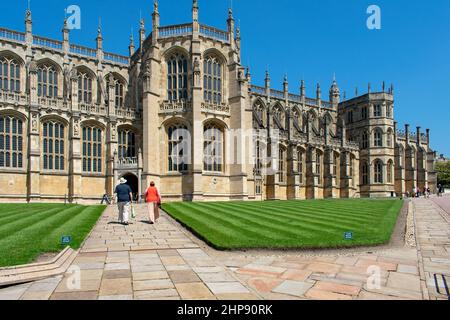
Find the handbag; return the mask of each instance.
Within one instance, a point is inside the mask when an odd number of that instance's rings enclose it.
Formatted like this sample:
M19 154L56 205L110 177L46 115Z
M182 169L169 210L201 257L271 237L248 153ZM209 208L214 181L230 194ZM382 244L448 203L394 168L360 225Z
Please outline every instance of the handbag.
M136 214L134 206L131 204L131 215L132 219L135 219L136 218Z

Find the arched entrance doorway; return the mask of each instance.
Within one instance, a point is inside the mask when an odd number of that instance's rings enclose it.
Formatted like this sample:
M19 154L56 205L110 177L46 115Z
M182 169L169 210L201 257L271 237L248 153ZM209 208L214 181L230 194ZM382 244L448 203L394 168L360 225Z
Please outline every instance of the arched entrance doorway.
M133 194L133 200L137 202L139 195L138 183L139 184L138 178L133 174L129 173L124 175L123 174L123 178L128 181L127 182L126 184L129 185L132 190Z

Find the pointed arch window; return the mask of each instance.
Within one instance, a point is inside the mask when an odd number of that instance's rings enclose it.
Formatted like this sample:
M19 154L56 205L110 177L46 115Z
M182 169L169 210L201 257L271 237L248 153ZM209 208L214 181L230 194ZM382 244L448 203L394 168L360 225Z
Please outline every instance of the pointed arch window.
M167 63L167 81L168 85L167 89L169 101L173 101L188 100L188 62L185 56L179 53L174 53L176 54L171 55Z
M280 146L279 148L278 167L278 181L279 183L283 183L286 182L286 175L287 171L286 160L286 150L284 147Z
M83 165L83 172L88 173L102 173L102 158L103 154L102 145L103 141L102 139L103 133L102 129L96 126L83 126L82 131L82 143Z
M61 171L65 170L65 126L61 123L53 121L47 121L43 123L42 131L43 141L43 169L46 170Z
M83 103L90 104L92 103L92 98L93 82L91 77L88 73L79 71L78 74L78 97L79 101Z
M221 104L223 99L222 86L222 81L223 68L222 64L216 57L212 56L207 56L204 61L204 101L215 104Z
M21 90L20 71L20 63L13 58L9 58L2 56L4 57L0 57L0 90L12 92L18 92Z
M316 175L318 175L319 179L319 184L323 183L322 182L322 166L321 168L322 162L322 153L321 155L320 151L316 151L316 164L315 162Z
M24 139L23 132L23 121L15 117L9 116L0 116L0 168L23 168L23 143Z
M362 184L364 185L368 185L369 183L369 167L366 161L362 165L361 169L362 173Z
M387 147L392 148L393 146L393 135L391 130L389 130L387 134L387 139L386 144L387 142Z
M136 156L136 136L134 132L130 130L124 129L119 129L118 132L118 155L119 159L124 159L135 158Z
M52 65L47 64L43 64L38 66L37 70L38 92L38 97L58 98L58 74L55 67Z
M297 152L297 161L298 159L297 168L297 172L298 170L300 184L303 185L304 183L304 170L305 166L304 157L305 154L303 150L301 149L300 148Z
M382 147L383 145L383 133L381 129L376 129L374 132L374 146L377 147Z
M362 135L362 149L367 149L369 146L369 141L368 134L367 132L363 132Z
M110 84L111 83L114 87L114 96L115 106L119 108L125 107L124 106L125 96L125 92L124 87L125 89L125 84L123 80L122 80L118 77L113 74L109 74L106 79L106 83Z
M188 171L188 163L189 159L188 148L188 142L189 134L187 126L178 124L169 127L167 131L168 137L168 168L169 172L184 172Z
M374 182L378 184L382 184L383 182L383 164L381 160L376 160L374 163Z
M214 124L210 124L204 127L204 170L210 172L222 172L224 163L223 162L223 130Z
M387 182L389 183L393 183L393 161L391 160L389 160L387 166Z

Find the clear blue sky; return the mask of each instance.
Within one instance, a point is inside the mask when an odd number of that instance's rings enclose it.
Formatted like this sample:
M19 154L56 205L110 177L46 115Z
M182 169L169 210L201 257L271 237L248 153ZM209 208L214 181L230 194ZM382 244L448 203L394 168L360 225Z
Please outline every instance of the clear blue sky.
M431 129L432 147L439 152L450 156L449 129L450 117L450 0L421 1L415 0L276 0L234 0L233 4L236 21L240 21L242 37L242 63L251 66L253 84L263 85L265 69L269 68L273 87L282 88L283 74L288 73L290 90L297 93L301 77L305 79L308 95L315 96L315 83L321 82L323 92L327 93L335 72L340 88L350 97L354 96L355 87L359 87L359 93L367 91L367 83L371 81L373 90L379 89L383 80L389 84L394 82L396 99L396 117L400 127L409 122L414 132L417 125ZM145 18L148 33L151 27L152 0L125 1L121 0L31 0L35 34L60 39L65 7L71 4L80 5L82 12L82 30L71 31L71 42L94 47L99 16L102 21L105 50L127 55L128 51L129 35L133 27L136 40L140 13ZM191 22L191 0L160 0L161 25ZM232 0L200 0L200 22L225 29L228 8ZM28 0L15 0L2 2L1 26L20 30L24 29L23 20ZM371 31L366 28L366 8L372 4L380 5L382 12L382 30Z

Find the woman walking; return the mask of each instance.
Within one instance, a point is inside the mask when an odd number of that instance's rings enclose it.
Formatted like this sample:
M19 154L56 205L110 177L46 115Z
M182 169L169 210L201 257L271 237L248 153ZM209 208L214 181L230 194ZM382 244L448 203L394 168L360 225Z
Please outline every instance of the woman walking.
M147 204L149 215L149 219L151 224L152 224L156 223L159 218L159 207L161 203L161 198L158 190L155 186L155 182L151 182L149 187L146 192L145 196Z

